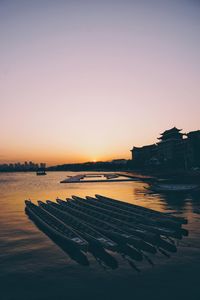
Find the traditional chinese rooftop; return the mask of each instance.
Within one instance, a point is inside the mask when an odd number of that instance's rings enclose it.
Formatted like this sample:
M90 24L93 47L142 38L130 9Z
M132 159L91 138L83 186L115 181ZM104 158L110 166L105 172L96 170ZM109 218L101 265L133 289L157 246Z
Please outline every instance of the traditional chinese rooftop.
M182 139L182 138L184 134L179 132L183 129L179 129L175 127L174 127L170 129L165 131L164 132L159 135L161 135L158 139L162 141L165 140L172 139L176 138L174 139Z

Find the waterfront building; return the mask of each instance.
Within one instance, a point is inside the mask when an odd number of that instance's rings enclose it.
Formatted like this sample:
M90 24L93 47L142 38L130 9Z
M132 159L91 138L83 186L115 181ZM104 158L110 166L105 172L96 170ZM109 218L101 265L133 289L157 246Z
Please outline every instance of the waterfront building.
M157 143L158 155L158 159L160 163L160 164L171 167L173 166L180 167L184 164L185 154L185 142L183 138L184 135L185 134L181 133L182 129L178 129L174 127L168 130L167 130L160 134L161 136L158 138L159 142Z
M4 164L0 164L0 172L11 172L16 171L14 172L23 171L37 171L39 169L39 165L37 163L33 163L32 161L29 162L25 161L25 163L19 163L21 162L16 163ZM46 168L46 164L44 163L40 163L40 167L41 169L45 169Z
M196 166L200 167L200 130L196 130L196 131L189 132L187 135L188 147L188 159L191 165L195 167Z
M158 138L159 142L155 144L145 146L141 147L135 147L131 150L132 154L132 159L133 165L137 167L156 166L168 168L184 168L186 169L191 168L200 167L200 130L190 132L186 134L181 132L182 130L175 127L164 131Z
M127 160L125 159L115 159L111 161L112 164L121 165L126 165L127 164Z
M163 142L171 140L180 140L182 139L184 134L179 131L182 131L182 129L178 129L175 127L172 128L168 130L165 130L164 132L160 134L161 136L157 139Z
M46 168L46 163L40 163L40 169L41 169L45 170Z
M135 166L146 166L151 164L155 162L156 165L158 163L156 162L157 156L157 145L155 144L151 144L153 145L148 145L141 147L133 147L132 151L131 149L132 155L132 161L134 162Z

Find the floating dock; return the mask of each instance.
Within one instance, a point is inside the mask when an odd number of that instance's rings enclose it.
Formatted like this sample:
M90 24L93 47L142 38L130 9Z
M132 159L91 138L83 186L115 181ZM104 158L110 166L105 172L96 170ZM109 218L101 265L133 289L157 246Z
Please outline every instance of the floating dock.
M134 181L137 179L130 176L130 178L127 174L125 175L117 173L100 173L96 174L79 174L74 176L70 176L59 182L62 183L88 183L107 182L117 182Z

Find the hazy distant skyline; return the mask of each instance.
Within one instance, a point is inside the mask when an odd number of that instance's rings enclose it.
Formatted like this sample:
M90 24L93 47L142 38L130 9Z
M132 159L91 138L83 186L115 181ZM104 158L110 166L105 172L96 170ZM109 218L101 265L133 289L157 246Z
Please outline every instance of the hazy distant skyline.
M154 143L161 132L174 126L182 128L184 132L200 129L199 115L200 107L200 1L194 0L131 0L112 1L44 0L0 0L0 34L1 38L0 55L0 127L0 163L6 162L31 160L37 162L44 161L50 164L91 161L96 160L108 160L114 158L131 158L130 149L134 146L140 146Z

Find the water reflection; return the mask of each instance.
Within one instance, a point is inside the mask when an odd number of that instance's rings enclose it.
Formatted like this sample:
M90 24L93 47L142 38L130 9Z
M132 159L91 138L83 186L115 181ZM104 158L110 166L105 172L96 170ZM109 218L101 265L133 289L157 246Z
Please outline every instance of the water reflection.
M115 269L118 268L118 263L116 259L109 253L103 248L101 247L92 247L90 244L89 251L93 256L98 263L98 264L102 266L106 269L107 268Z
M199 222L198 218L200 211L200 199L199 195L185 196L183 195L177 196L147 193L146 188L148 184L141 182L103 183L65 184L58 183L68 175L74 175L70 172L52 172L45 176L36 176L34 173L0 174L0 188L1 208L0 212L1 240L3 247L3 252L7 254L6 265L13 252L25 250L31 254L34 253L34 258L30 259L30 263L35 259L42 260L44 266L48 265L52 260L52 256L57 258L54 261L54 265L59 266L63 258L57 250L48 241L43 238L38 230L27 218L24 212L24 200L31 198L35 203L38 199L42 200L71 197L73 194L81 197L90 196L97 194L101 194L106 196L160 211L179 214L189 219L189 223L186 228L192 233L190 242L196 245L199 245ZM78 253L74 251L56 241L57 245L67 254L66 260L68 265L74 267L73 262L75 262L82 266L89 266L89 258L95 259L103 268L117 269L121 259L125 260L131 268L135 265L134 253L129 249L121 249L121 254L111 253L103 250L91 249L88 257L83 253ZM144 257L148 263L153 264L151 258ZM20 265L15 265L16 269L23 265L23 261ZM152 259L156 264L156 256ZM17 234L17 244L15 241ZM17 245L17 249L15 250L15 245ZM67 258L70 257L71 261Z
M153 194L154 198L158 197L160 200L160 201L164 202L165 206L167 210L171 210L173 211L175 210L180 212L178 213L184 212L185 209L188 201L189 199L187 195L181 194L163 194L155 193L157 194Z
M36 222L27 214L27 217L34 223L36 227L44 233L58 246L73 260L77 262L79 264L85 266L89 266L89 262L87 257L83 252L78 249L74 247L70 247L70 245L67 245L60 240L56 238L46 230L45 229L45 228Z
M44 233L58 246L73 260L75 261L79 264L85 266L89 266L89 262L87 257L86 254L81 251L75 247L73 247L64 243L59 239L54 237L46 228L37 222L33 219L25 212L27 216L35 225L38 229ZM107 268L115 269L118 268L118 263L116 259L101 246L94 245L90 243L89 242L89 247L88 252L93 255L93 256L100 266L102 266L106 269ZM129 262L132 261L132 264L129 265L133 266L134 265L133 260L140 261L142 262L144 255L148 262L152 262L148 258L148 256L143 253L142 252L137 250L133 247L127 244L119 244L118 247L117 252L121 254L123 258L128 260ZM136 270L138 270L137 267Z
M73 260L77 262L79 264L85 266L89 266L89 261L85 253L84 253L75 247L73 247L69 245L67 245L57 238L56 238L46 230L45 229L44 227L39 224L34 220L25 212L27 216L34 224L38 229L44 233L59 247ZM95 259L98 263L100 265L104 267L105 268L109 268L114 269L118 268L118 263L116 259L102 247L100 246L95 246L89 243L89 247L88 251Z
M157 207L157 210L159 210L175 212L178 214L183 214L188 210L191 208L194 213L200 213L200 193L198 192L190 194L186 193L166 193L152 192L147 190L147 186L143 184L143 186L141 183L141 186L136 188L134 186L133 192L135 200L141 203L141 199L145 199L145 201L149 201L150 204L154 203L153 205L156 210L155 203L159 204L159 207Z

